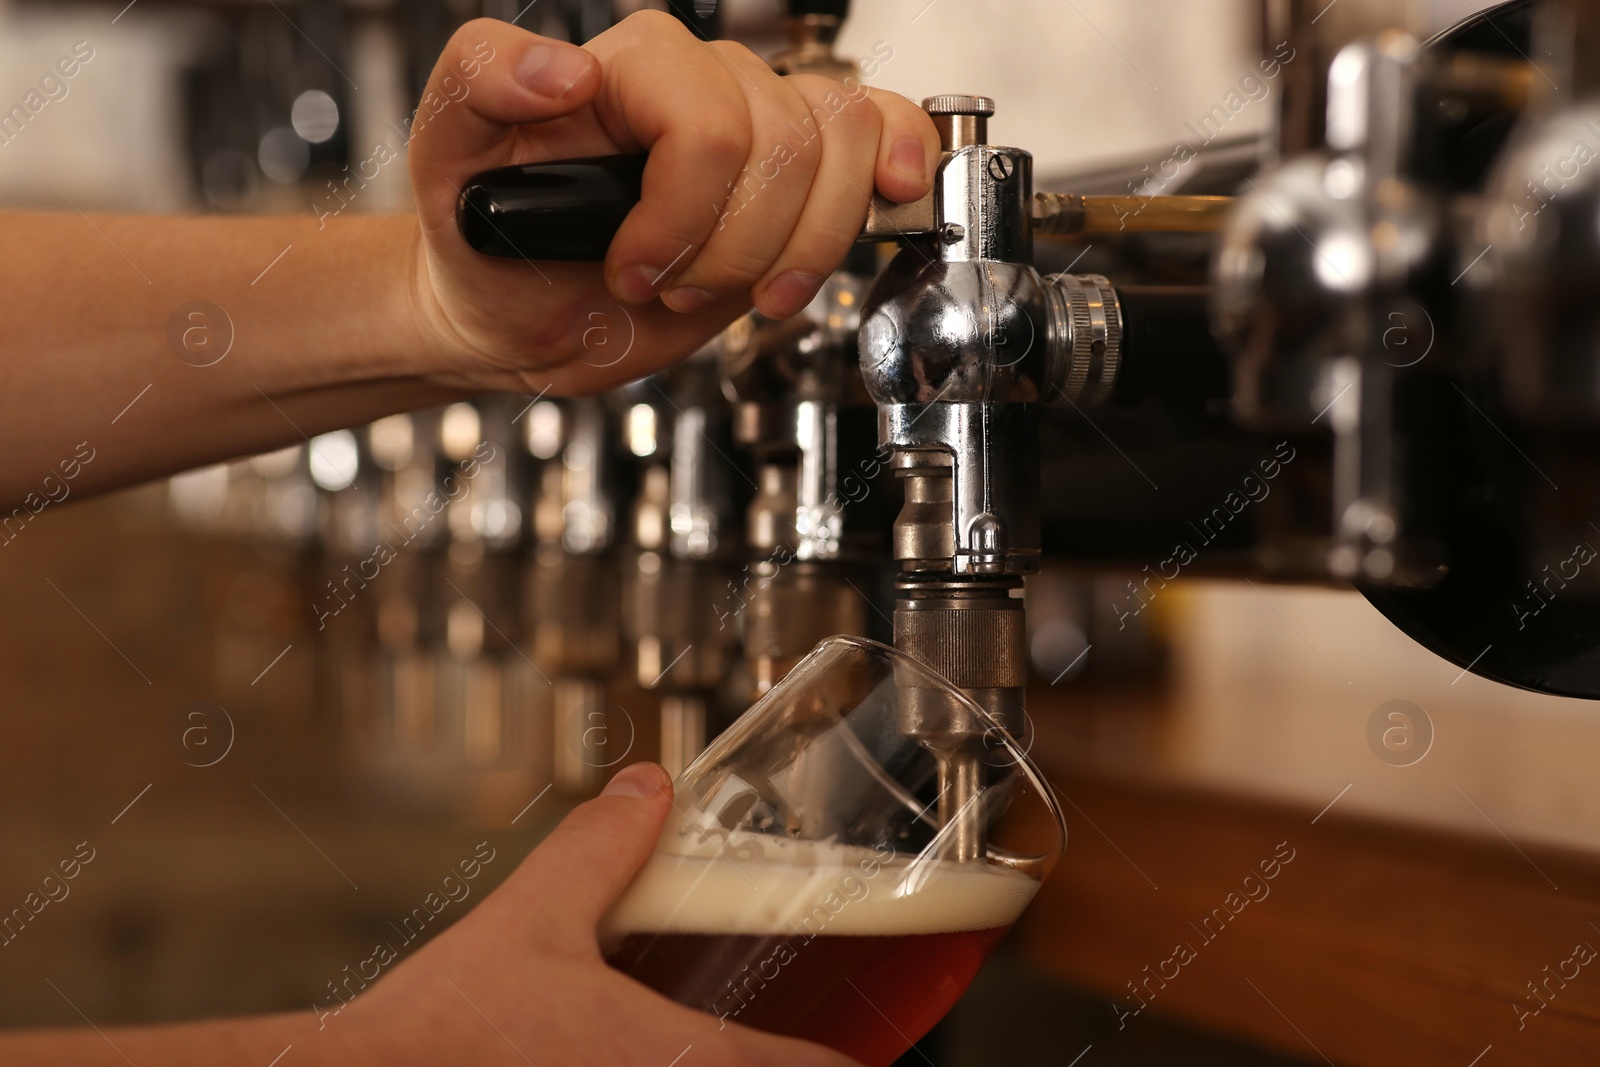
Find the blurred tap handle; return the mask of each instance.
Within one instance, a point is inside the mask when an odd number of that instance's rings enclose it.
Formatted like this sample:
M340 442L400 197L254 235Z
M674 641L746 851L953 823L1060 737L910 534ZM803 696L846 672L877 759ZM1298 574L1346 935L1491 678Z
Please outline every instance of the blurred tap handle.
M1055 193L1035 193L1031 206L1031 220L1036 234L1050 236L1128 232L1212 232L1220 229L1234 198L1223 196L1166 196L1110 195L1090 196Z
M1463 51L1452 54L1440 64L1435 76L1435 88L1442 102L1455 101L1470 111L1520 111L1525 108L1534 92L1538 71L1532 62L1485 53Z
M835 55L833 48L849 8L848 0L789 0L785 29L788 36L788 47L769 58L769 63L776 72L786 75L803 73L820 75L842 81L860 74L859 68L853 60Z

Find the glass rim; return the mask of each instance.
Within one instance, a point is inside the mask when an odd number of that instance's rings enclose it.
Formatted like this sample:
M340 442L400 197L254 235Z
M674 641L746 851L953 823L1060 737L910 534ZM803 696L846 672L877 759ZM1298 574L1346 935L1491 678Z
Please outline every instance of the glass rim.
M783 678L736 719L735 723L766 703L771 695L790 677L833 648L852 647L884 658L899 668L904 667L960 703L992 731L1041 799L1053 821L1056 839L1050 862L1065 854L1068 842L1064 814L1056 800L1053 788L1014 735L987 710L974 701L926 662L905 651L869 638L847 634L837 634L823 638ZM731 728L714 739L674 780L674 785L724 756L723 751L744 740L740 732Z

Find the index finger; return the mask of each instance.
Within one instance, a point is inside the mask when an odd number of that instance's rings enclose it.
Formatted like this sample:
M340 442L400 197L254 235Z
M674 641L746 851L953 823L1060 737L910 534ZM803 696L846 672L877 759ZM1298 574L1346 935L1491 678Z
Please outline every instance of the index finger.
M511 163L517 140L510 135L516 126L552 120L584 107L601 84L598 60L583 48L540 36L498 20L484 18L466 23L451 37L431 73L406 136L410 167L425 225L433 228L453 218L455 199L466 176L481 170Z

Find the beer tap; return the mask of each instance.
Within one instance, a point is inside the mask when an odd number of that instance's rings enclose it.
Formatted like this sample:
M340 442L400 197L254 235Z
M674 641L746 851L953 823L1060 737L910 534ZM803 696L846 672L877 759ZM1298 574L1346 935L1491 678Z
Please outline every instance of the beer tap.
M661 691L660 762L675 776L702 750L716 724L717 695L735 662L737 630L724 624L715 608L733 587L731 563L740 546L739 511L734 488L750 477L733 465L730 411L720 387L715 340L678 366L625 388L620 396L630 450L644 462L633 514L634 566L627 574L625 622L632 647L636 680L643 689Z
M1592 3L1568 2L1547 5L1537 31L1535 54L1551 72L1532 83L1542 90L1492 177L1476 223L1475 244L1487 248L1483 271L1468 274L1468 282L1485 297L1494 361L1512 411L1522 419L1561 427L1569 433L1600 427L1600 316L1586 284L1600 269L1600 184L1593 162L1600 153L1600 10Z
M790 319L774 322L755 312L731 325L721 337L723 390L734 407L734 438L754 460L758 487L747 517L748 562L740 582L719 607L719 618L742 625L747 704L762 696L823 638L837 633L867 633L867 595L851 577L852 570L868 559L881 558L882 526L875 526L865 501L882 461L873 457L873 409L857 367L856 346L862 303L876 267L873 247L862 245L831 275L808 306ZM786 25L790 45L768 61L781 74L814 74L839 80L859 78L858 64L832 51L848 7L846 0L790 0Z
M784 26L789 42L787 47L769 58L769 64L777 73L785 75L800 73L813 74L841 81L859 77L860 71L856 61L836 56L833 47L849 9L848 0L789 0Z
M823 638L836 633L866 633L867 596L851 577L853 568L875 555L878 539L860 504L881 462L873 458L873 412L856 367L856 338L867 279L842 271L831 276L808 307L791 319L776 323L753 315L728 328L721 341L723 386L734 406L735 439L755 461L758 489L749 508L746 528L749 559L740 581L718 600L718 625L742 624L747 703L759 699Z
M310 604L310 616L317 639L314 666L316 703L352 723L365 718L370 690L362 682L376 633L378 601L369 590L373 575L362 572L378 537L379 504L386 479L375 464L367 434L346 428L318 435L307 443L307 470L318 492L319 568Z
M321 554L317 541L318 496L307 465L304 443L227 464L218 464L175 475L169 480L169 502L173 516L196 540L202 563L202 598L221 605L211 637L213 698L235 713L256 707L275 716L298 716L319 713L312 673L299 662L273 676L273 685L255 685L262 667L293 643L305 647L310 629L305 604L320 595ZM186 752L197 760L208 756Z
M538 675L529 685L545 691L553 722L553 779L560 790L577 796L597 792L606 768L622 758L610 752L614 724L607 686L621 659L620 595L616 554L620 521L620 473L614 453L616 419L604 401L590 398L566 401L536 400L524 415L527 451L544 461L534 511L535 546L528 560L526 604L531 612L527 625L532 634L532 663Z
M360 435L358 484L370 488L341 507L354 534L345 551L352 562L337 573L343 604L329 596L319 613L340 679L340 696L360 762L412 803L463 804L480 817L492 817L537 776L533 704L524 697L516 668L522 656L512 645L516 561L527 519L519 497L526 470L510 446L511 412L503 399L381 418ZM351 489L329 492L336 502Z
M518 579L528 528L527 455L519 448L513 419L522 405L514 397L494 396L446 407L440 421L441 448L452 464L444 482L449 543L433 581L443 609L443 641L436 651L439 725L448 763L459 765L461 800L478 816L489 818L534 783L530 756L537 743L533 727L533 707L516 701L514 678L526 655L512 641L519 615Z
M923 103L940 129L943 156L927 203L887 210L890 227L902 228L904 246L873 285L862 311L860 362L865 385L879 408L879 437L905 487L905 504L893 529L894 556L901 566L894 617L895 645L931 665L1014 735L1022 730L1027 663L1021 588L1024 575L1037 568L1040 548L1037 406L1053 402L1085 406L1108 396L1120 363L1122 322L1116 295L1104 277L1060 275L1042 279L1032 265L1031 156L1022 150L988 145L986 125L994 104L981 96L937 96ZM990 725L910 679L901 693L902 727L936 755L939 769L938 811L955 859L971 860L985 852L980 817L973 804L983 773L983 738Z
M1347 44L1329 65L1325 151L1298 156L1254 180L1229 220L1215 259L1213 303L1218 328L1234 349L1236 411L1251 426L1306 433L1328 428L1333 446L1331 513L1322 568L1331 576L1383 584L1422 585L1442 576L1443 555L1430 536L1427 516L1404 505L1422 497L1406 491L1406 395L1450 357L1447 350L1419 367L1425 341L1413 355L1386 343L1398 329L1412 328L1417 336L1452 325L1449 265L1453 242L1441 199L1418 170L1418 88L1430 75L1427 55L1413 37L1398 30Z

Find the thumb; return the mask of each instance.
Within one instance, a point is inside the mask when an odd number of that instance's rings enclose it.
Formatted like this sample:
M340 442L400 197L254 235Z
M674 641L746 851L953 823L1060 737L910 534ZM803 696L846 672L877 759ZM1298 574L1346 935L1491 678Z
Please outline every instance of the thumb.
M599 921L651 855L672 803L672 782L657 763L639 763L628 766L614 776L599 796L575 808L525 860L508 884L512 904L534 927L535 938L554 951L593 955L597 950L596 931Z
M409 140L410 167L419 204L431 217L441 203L452 212L461 181L477 171L514 162L515 139L506 135L511 127L563 117L589 104L601 85L600 63L593 54L575 45L534 34L502 21L484 18L466 23L452 36L435 64L419 104Z

